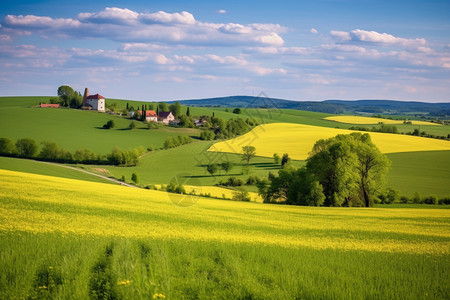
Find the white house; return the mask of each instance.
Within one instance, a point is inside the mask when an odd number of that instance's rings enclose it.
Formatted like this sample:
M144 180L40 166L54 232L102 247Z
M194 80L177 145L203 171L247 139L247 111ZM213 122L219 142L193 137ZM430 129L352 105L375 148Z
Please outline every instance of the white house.
M89 90L90 89L86 88L84 93L83 102L83 106L84 108L96 110L101 112L105 112L105 98L99 94L91 95L89 95Z
M175 121L175 118L172 112L159 112L158 119L158 121L164 123L164 124L168 124L173 121Z

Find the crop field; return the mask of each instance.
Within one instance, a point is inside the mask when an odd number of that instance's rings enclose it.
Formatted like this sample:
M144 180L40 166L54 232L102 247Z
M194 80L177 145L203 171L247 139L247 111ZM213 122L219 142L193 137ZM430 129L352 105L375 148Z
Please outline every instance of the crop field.
M166 138L179 135L198 136L198 129L191 129L175 130L171 128L165 128L149 130L140 121L136 130L128 130L130 120L119 117L93 111L85 111L70 109L5 107L0 109L0 136L15 140L28 137L32 138L39 143L43 141L52 141L57 143L59 147L72 151L82 148L87 148L97 154L107 154L116 146L122 149L130 149L142 146L146 148L150 146L157 148L162 147ZM105 130L101 127L110 119L114 120L116 125L114 129Z
M341 123L355 124L359 125L370 124L377 124L381 122L385 124L393 125L404 124L402 120L395 120L380 118L369 117L357 116L328 116L324 118L324 119L333 121ZM440 124L430 122L411 120L409 121L414 125L428 125L443 126Z
M108 180L79 171L67 168L63 165L55 165L37 161L31 160L14 158L6 157L0 157L0 169L23 172L65 178L96 182L114 184L116 184Z
M374 209L296 207L216 200L201 198L190 206L173 205L183 196L148 190L138 189L10 171L0 170L0 260L0 298L50 297L55 298L86 298L90 295L102 293L128 299L165 297L169 299L188 298L306 298L365 299L369 297L396 299L427 298L447 299L450 292L448 285L450 261L450 209Z
M450 177L450 151L429 151L427 152L419 152L397 153L387 154L388 158L392 161L391 170L388 172L387 181L388 186L400 191L402 195L412 197L416 191L422 196L433 195L440 197L446 197L450 196L450 185L449 181Z
M302 160L306 159L314 144L319 139L325 139L333 137L339 134L348 134L356 131L296 124L273 123L261 125L255 128L251 131L234 139L214 144L208 151L238 153L242 153L242 146L253 145L256 149L256 155L266 157L272 157L275 152L281 155L287 152L292 159ZM422 151L441 150L450 150L450 141L449 141L395 134L391 134L371 132L370 134L373 141L383 153L392 153Z

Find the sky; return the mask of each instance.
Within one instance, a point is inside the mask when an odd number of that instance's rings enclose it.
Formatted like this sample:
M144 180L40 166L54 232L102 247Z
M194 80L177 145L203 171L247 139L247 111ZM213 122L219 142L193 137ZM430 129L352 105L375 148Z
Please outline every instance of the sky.
M0 96L56 95L57 87L68 84L82 93L87 86L91 93L99 93L108 98L150 101L195 99L236 95L266 96L293 100L360 99L384 99L435 102L450 102L450 1L356 0L201 1L133 0L122 1L2 0L0 7Z

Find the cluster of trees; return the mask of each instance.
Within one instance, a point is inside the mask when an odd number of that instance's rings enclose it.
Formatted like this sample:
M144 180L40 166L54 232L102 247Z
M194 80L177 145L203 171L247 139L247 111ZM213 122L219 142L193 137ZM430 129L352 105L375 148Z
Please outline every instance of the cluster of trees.
M63 85L58 88L57 93L57 94L59 98L52 98L51 97L50 102L54 104L58 104L58 103L62 106L74 108L81 108L83 100L83 97L80 92L74 91L73 88L67 85Z
M220 170L226 171L225 172L226 174L233 169L234 165L232 162L228 161L224 161L224 162L217 164L210 164L206 165L206 170L209 174L213 176Z
M411 197L404 196L400 196L398 191L388 188L385 193L380 193L375 200L376 203L387 204L399 203L406 204L425 204L436 205L436 204L443 205L450 205L450 198L448 197L438 198L437 196L433 195L422 197L417 192Z
M367 127L353 126L349 128L350 130L367 131L375 132L388 133L397 134L398 132L399 134L398 129L396 126L392 125L380 124L382 125L378 128L379 127L372 127L371 129L365 128Z
M291 159L287 153L284 153L282 157L281 157L276 153L273 154L274 163L277 164L282 164L280 165L284 166L290 162L291 160Z
M121 166L135 166L138 164L139 160L139 156L140 156L146 152L144 148L141 145L140 147L130 150L122 150L118 147L114 147L111 153L107 155L107 161L109 164Z
M365 128L367 127L353 126L349 127L350 130L367 131L376 132L389 133L398 134L399 132L397 127L393 125L388 125L382 124L379 128L375 127L371 129ZM406 133L408 135L418 136L431 138L442 139L450 139L450 133L446 136L442 136L430 134L428 134L424 131L420 131L419 129L415 129L413 130L415 131Z
M28 138L19 139L15 143L11 139L2 137L0 140L0 155L13 157L28 158L39 160L63 163L103 164L108 164L124 166L132 166L137 165L139 156L146 152L142 146L131 150L120 150L119 148L115 147L110 154L104 156L96 154L90 150L85 148L79 149L72 153L70 151L60 148L55 142L47 141L43 141L40 148L35 140Z
M297 205L332 206L371 206L378 191L382 188L385 177L391 163L372 142L369 134L353 133L349 135L338 135L333 138L317 141L314 146L305 166L299 169L295 169L289 164L279 171L278 176L270 175L267 181L261 181L258 185L259 192L266 202L280 202Z
M173 138L171 137L170 137L165 140L163 148L166 149L168 149L180 146L186 144L188 144L192 142L192 139L188 136L178 136Z

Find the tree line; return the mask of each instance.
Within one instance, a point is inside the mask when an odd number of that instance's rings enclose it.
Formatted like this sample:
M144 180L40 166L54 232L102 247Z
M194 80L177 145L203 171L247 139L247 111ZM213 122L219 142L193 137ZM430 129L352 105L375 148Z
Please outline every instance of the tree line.
M25 138L19 139L15 142L8 138L2 137L0 140L0 155L4 156L33 159L38 160L62 163L105 164L123 166L134 166L138 164L138 158L147 151L141 146L137 148L129 150L122 150L115 146L110 153L106 155L99 155L86 148L82 148L77 150L73 153L68 150L60 148L55 142L47 141L43 141L40 148L36 141L30 138Z

